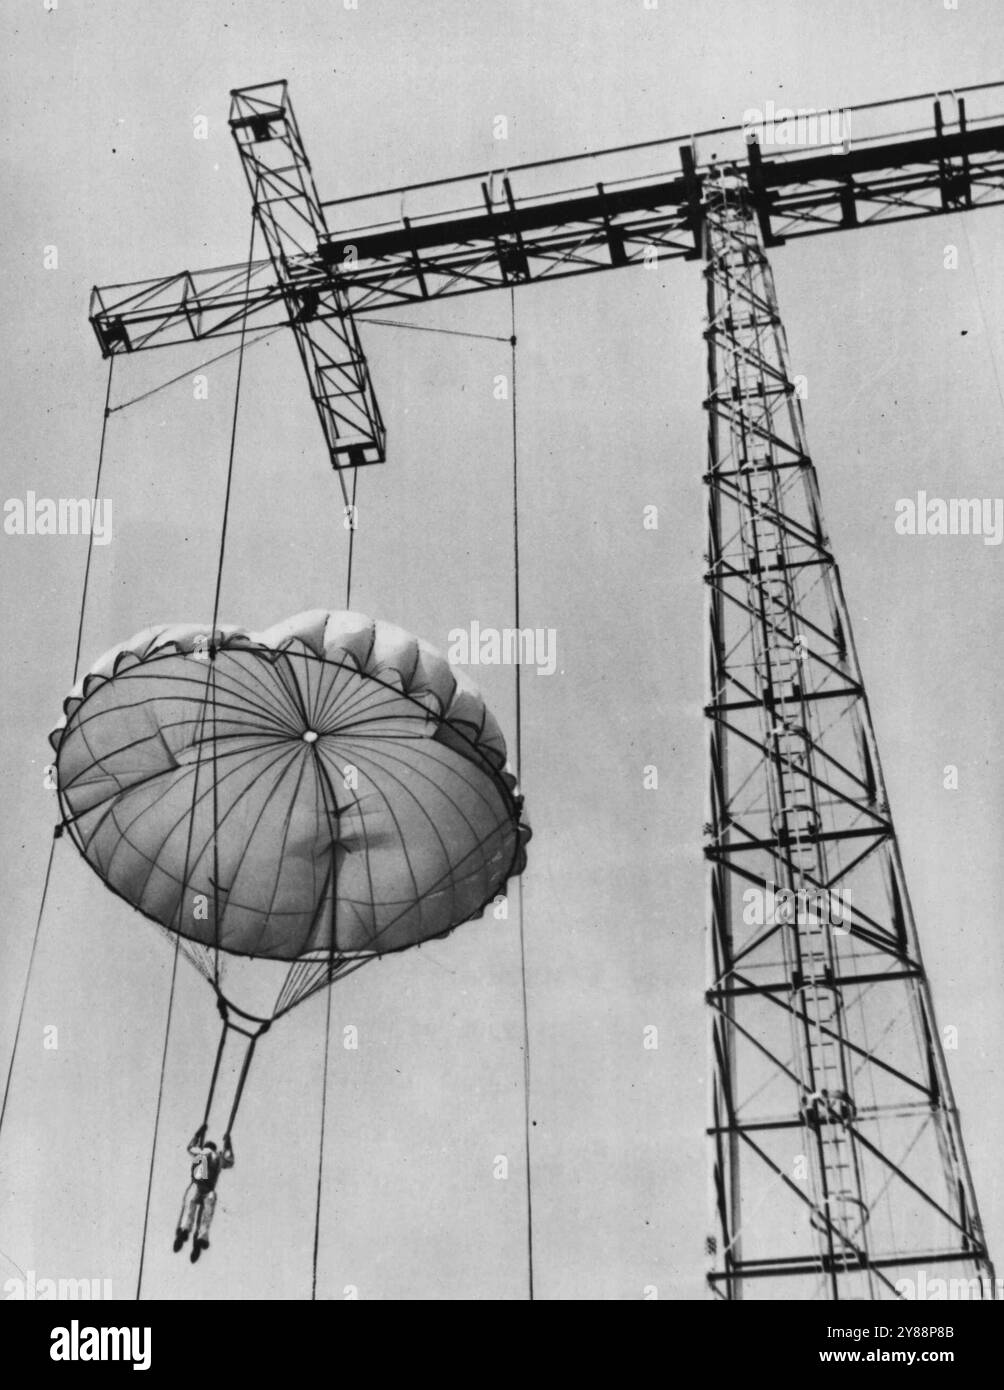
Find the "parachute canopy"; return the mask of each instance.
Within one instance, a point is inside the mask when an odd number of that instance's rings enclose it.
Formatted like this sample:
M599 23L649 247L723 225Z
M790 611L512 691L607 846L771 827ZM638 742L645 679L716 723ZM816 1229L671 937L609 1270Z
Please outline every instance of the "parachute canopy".
M480 913L524 866L527 828L499 727L478 692L428 645L391 625L356 614L317 610L298 615L262 633L187 625L150 628L105 654L73 689L52 735L64 822L85 859L113 891L203 955L225 953L289 962L382 955L444 934Z

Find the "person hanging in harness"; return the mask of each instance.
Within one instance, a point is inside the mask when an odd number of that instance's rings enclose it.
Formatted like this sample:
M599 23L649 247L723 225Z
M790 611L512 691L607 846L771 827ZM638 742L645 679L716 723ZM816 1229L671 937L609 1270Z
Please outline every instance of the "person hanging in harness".
M209 1245L209 1231L217 1201L216 1186L221 1170L234 1166L234 1156L229 1133L224 1136L222 1153L218 1152L215 1144L205 1139L207 1125L204 1123L197 1131L186 1151L194 1160L191 1171L191 1181L185 1193L173 1248L175 1252L180 1251L195 1225L195 1233L190 1259L193 1264Z

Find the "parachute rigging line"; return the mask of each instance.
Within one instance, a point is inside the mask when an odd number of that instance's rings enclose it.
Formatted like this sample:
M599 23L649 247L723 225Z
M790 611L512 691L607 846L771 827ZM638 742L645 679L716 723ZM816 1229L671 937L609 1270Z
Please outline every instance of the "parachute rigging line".
M11 1084L42 923L45 911L53 866L56 840L61 837L63 826L57 823L50 842L41 895L18 1012L18 1016L0 1111L0 1133L5 1119ZM113 353L109 358L109 363L93 495L95 501L99 497L103 469L115 357ZM77 681L89 586L93 538L89 536L79 611L73 671L73 683Z
M227 1123L223 1135L230 1135L235 1121L237 1112L258 1039L267 1029L269 1025L265 1025L252 1034L234 1025L227 1024L232 1028L250 1040L245 1053L239 1078Z
M523 1055L525 1162L527 1226L528 1294L530 1301L534 1301L533 1221L531 1171L530 1045L525 943L523 882L521 875L517 881L517 897L523 1026ZM511 355L512 487L514 599L514 622L516 630L520 631L520 569L519 524L516 320L514 287L510 286L511 331L510 339ZM521 665L518 660L514 665L515 711L515 747L514 766L517 782L522 786L521 695Z
M247 310L250 294L256 224L253 219L245 287L245 298L240 339L223 514L215 586L213 616L210 637L209 666L203 699L202 719L204 724L210 685L215 689L214 679L217 623L234 463L237 421L246 337ZM180 927L175 937L170 984L149 1167L136 1294L137 1302L141 1295L152 1188L176 985L181 936ZM193 780L192 813L189 818L183 879L187 883L189 873L195 813L198 796L199 774L202 762L202 744L200 740ZM217 831L216 786L216 742L214 737L213 758L214 825L214 851ZM253 1046L253 1042L242 1072L237 1095L239 1101ZM218 940L213 974L218 977ZM179 917L184 905L184 893L179 900ZM224 1016L223 1037L228 1024ZM218 1053L216 1067L218 1071L220 1057ZM217 1077L214 1070L213 1089Z
M228 1026L224 1007L221 999L217 996L217 1001L220 1013L224 1021L224 1025L221 1031L203 1118L202 1125L203 1130L208 1127L209 1119L221 1062L227 1036Z

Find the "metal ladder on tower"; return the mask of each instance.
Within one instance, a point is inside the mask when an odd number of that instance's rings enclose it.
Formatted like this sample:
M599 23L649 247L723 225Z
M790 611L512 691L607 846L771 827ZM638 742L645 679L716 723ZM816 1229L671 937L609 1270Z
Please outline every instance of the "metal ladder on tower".
M755 417L758 404L767 400L762 366L738 344L727 362L727 387L740 408L746 500L741 539L749 581L749 607L760 618L755 671L761 691L775 766L771 832L778 844L777 862L781 889L789 890L796 918L797 960L793 963L792 995L801 997L804 1043L793 1050L801 1065L804 1122L817 1138L817 1151L811 1156L819 1202L812 1223L822 1240L828 1265L846 1272L857 1267L867 1207L860 1194L860 1179L847 1126L854 1113L842 1037L839 995L834 987L834 965L822 857L816 836L821 826L811 774L811 739L805 727L802 650L791 624L796 607L786 560L786 541L781 524L780 478ZM751 307L741 319L730 305L734 326L755 336L759 328L753 283L754 244L741 234L733 236L721 255L724 270ZM735 226L749 217L723 187L720 207Z

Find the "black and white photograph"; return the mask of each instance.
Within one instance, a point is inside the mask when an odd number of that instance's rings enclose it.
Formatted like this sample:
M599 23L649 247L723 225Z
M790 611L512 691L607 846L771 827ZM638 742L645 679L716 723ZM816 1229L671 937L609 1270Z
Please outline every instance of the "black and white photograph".
M817 1304L799 1363L963 1361L983 1303L1004 1298L993 1260L1004 1247L1004 996L1001 713L1004 513L1004 12L989 0L244 0L2 0L2 249L3 928L0 934L0 1290L11 1329L43 1303L33 1357L158 1371L192 1307L282 1302L309 1338L319 1302L657 1302L704 1306L671 1313L676 1339L727 1340L792 1303Z

